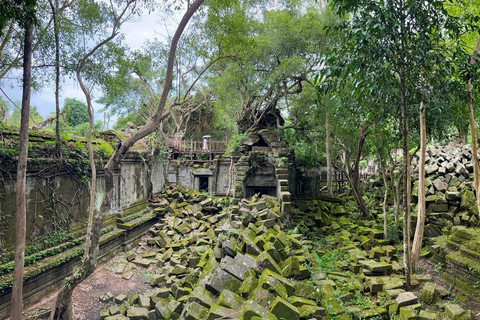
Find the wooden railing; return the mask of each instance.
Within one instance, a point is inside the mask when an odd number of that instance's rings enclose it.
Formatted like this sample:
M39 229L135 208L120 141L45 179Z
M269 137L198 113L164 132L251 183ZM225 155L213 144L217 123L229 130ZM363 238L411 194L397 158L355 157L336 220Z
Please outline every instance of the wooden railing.
M202 140L198 141L194 140L186 140L178 139L175 137L167 137L168 147L171 153L174 158L180 155L187 155L189 159L199 161L206 161L205 156L199 156L202 155L208 155L208 161L213 160L213 154L222 154L226 152L227 145L226 141L210 140Z

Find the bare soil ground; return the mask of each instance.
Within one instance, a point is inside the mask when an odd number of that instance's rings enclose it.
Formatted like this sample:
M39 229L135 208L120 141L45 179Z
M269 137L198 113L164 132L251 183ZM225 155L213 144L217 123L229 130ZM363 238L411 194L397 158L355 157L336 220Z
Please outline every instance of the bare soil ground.
M100 296L109 291L113 297L123 293L129 297L136 293L143 293L152 288L149 284L151 276L148 269L138 268L132 264L125 264L124 254L123 253L116 256L106 263L102 265L89 277L74 290L73 297L73 309L75 320L100 320L100 310L105 309L115 303L113 302L103 303L99 301ZM56 292L41 300L40 302L30 307L26 310L24 320L47 319L57 294ZM118 266L123 264L125 265L125 269L123 273L117 273ZM142 246L133 249L138 252L142 252ZM128 280L123 277L123 275L132 275Z

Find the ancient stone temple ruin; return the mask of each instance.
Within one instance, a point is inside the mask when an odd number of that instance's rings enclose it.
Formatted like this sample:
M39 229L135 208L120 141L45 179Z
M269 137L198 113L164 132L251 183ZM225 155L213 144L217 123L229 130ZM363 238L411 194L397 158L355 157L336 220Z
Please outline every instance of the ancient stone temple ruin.
M249 133L236 150L228 155L221 156L210 162L203 162L203 165L195 161L174 159L169 161L167 183L171 185L182 185L203 192L220 196L233 195L237 201L242 198L247 198L257 194L275 197L281 202L282 212L290 213L291 204L291 196L295 191L295 179L294 160L292 152L288 150L284 142L280 141L274 133L266 128Z

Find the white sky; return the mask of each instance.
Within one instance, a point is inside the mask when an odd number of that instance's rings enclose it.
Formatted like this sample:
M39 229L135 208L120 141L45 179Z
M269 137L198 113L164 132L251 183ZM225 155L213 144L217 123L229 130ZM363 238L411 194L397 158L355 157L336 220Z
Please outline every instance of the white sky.
M121 31L125 37L125 43L133 50L141 48L145 40L152 39L156 37L160 39L164 38L167 33L165 23L161 21L163 17L160 17L159 13L154 11L150 14L146 13L144 14L134 22L129 22L123 25ZM44 119L55 112L54 81L50 87L43 87L40 91L32 92L31 101L31 105L35 106ZM81 101L85 102L85 96L78 85L77 81L70 78L66 78L61 85L60 102L60 107L63 107L64 98L76 98ZM17 82L8 84L8 80L2 82L1 87L10 99L16 102L21 100L22 92L21 84ZM95 121L99 120L103 121L103 114L99 111L103 106L94 102L95 114ZM100 93L94 93L94 100L100 98ZM8 100L1 91L0 95L6 102ZM113 121L110 121L109 126L113 125ZM18 70L20 76L22 71ZM169 25L168 29L173 29Z

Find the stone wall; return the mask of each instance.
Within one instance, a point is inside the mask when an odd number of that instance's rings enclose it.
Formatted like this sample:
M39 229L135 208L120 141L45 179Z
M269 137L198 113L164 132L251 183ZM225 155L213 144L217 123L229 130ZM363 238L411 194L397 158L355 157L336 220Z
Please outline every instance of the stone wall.
M190 189L195 190L204 191L211 195L222 196L227 194L229 184L231 160L229 157L216 158L212 163L206 163L200 164L189 161L175 160L170 160L168 164L168 174L165 184L170 185L179 185L188 187ZM200 190L200 179L207 179L208 183L208 190Z
M85 226L88 215L89 193L89 166L87 162L77 160L71 161L66 159L58 163L49 159L29 159L27 171L27 244L34 244L45 235L49 235L55 232L80 232ZM114 214L123 208L147 198L149 181L150 179L154 192L159 192L165 185L164 175L166 163L157 157L147 161L138 153L131 152L122 160L120 168L116 174L113 200L110 207L110 214ZM7 247L14 246L15 208L16 164L12 162L1 169L0 176L0 245ZM97 188L96 209L99 209L104 193L104 184L102 168L102 163L97 163ZM151 174L148 174L148 161L151 161Z
M36 302L46 295L60 288L64 283L64 279L72 274L75 266L80 266L83 253L83 243L79 244L58 254L41 259L34 264L26 267L25 271L23 291L24 304L27 305ZM116 254L122 251L131 249L154 223L158 221L155 215L148 210L145 210L146 205L146 201L142 201L137 203L123 212L124 215L131 210L130 217L135 217L138 212L144 213L139 217L129 223L129 228L120 230L122 218L118 220L117 228L103 235L100 241L99 256L98 258L100 262L106 261ZM10 314L11 294L11 283L0 290L0 319L5 319ZM11 275L7 274L0 274L0 283L5 284L4 281L11 281ZM128 219L128 214L123 219Z

